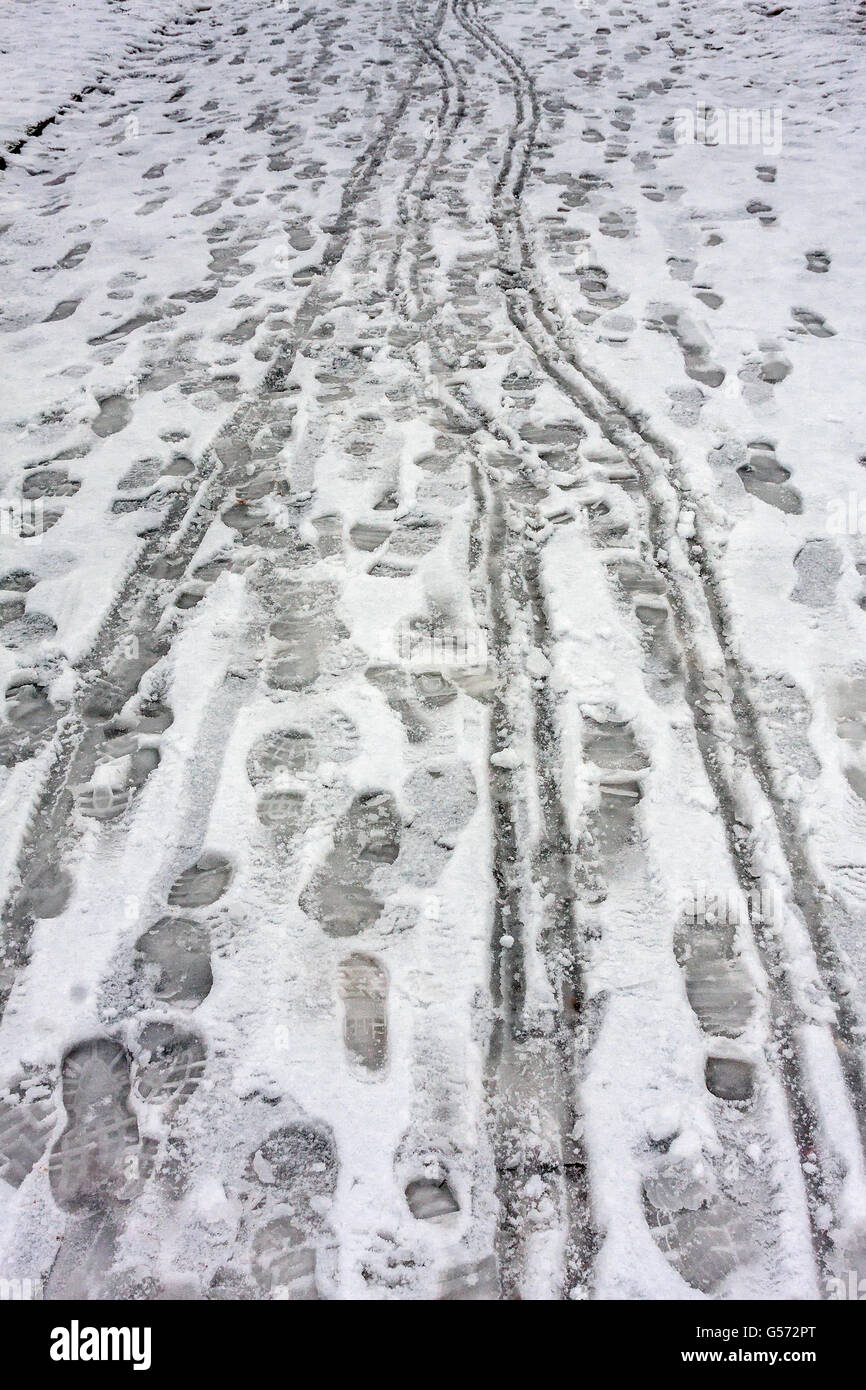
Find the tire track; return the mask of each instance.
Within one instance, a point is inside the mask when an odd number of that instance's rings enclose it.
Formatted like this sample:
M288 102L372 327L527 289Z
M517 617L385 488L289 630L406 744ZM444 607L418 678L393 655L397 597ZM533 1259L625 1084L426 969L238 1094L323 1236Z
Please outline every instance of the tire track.
M51 767L30 818L30 825L18 856L19 881L4 905L0 1013L1 1018L19 969L26 964L30 935L37 915L28 904L34 889L62 874L61 862L74 835L67 811L70 789L90 780L96 740L86 710L105 681L105 671L133 636L146 656L144 663L138 662L118 708L133 694L142 675L168 652L151 638L165 592L162 577L177 578L186 568L228 489L245 482L250 440L275 402L290 403L289 373L320 312L327 278L342 260L353 230L355 210L369 191L395 133L412 101L422 60L418 58L410 70L397 99L355 164L344 191L312 284L296 315L291 336L276 352L256 393L242 402L202 456L192 494L176 494L168 506L160 530L143 543L136 566L114 600L93 646L97 666L79 682L72 707L60 722L48 759Z
M222 486L203 490L195 516L181 515L177 525L183 530L183 543L175 545L169 555L158 553L153 563L168 569L155 586L153 570L143 584L140 609L123 615L119 631L128 636L133 617L141 633L151 632L159 616L160 597L168 595L213 517L225 486L241 483L246 497L257 497L247 441L273 410L285 419L286 405L292 398L286 382L297 357L315 326L325 295L320 276L318 297L309 295L301 311L306 315L307 333L303 338L298 333L271 365L271 389L247 403L249 415L237 414L214 443L218 456L214 472ZM233 681L234 691L219 693L222 712L216 728L211 727L206 744L198 745L191 762L203 762L209 773L206 783L197 788L194 823L184 822L183 845L177 845L178 867L201 849L200 842L221 769L220 758L214 756L235 724L241 708L249 708L250 690ZM46 836L46 824L31 838L35 863L40 859L46 840L53 838L61 852L69 837L63 833L65 793L79 780L93 746L86 730L79 730L75 717L80 713L78 706L70 718L72 745L69 758L58 770L57 794L52 804L51 835ZM380 139L375 148L376 162L367 162L353 184L355 201L350 205L344 196L345 217L340 231L341 255L350 241L358 202L366 198L387 150L387 140ZM298 558L291 544L307 506L304 493L292 504L292 537L276 549L288 573ZM65 1247L68 1265L78 1251L78 1231ZM413 95L414 80L408 82L403 93L403 111ZM121 1241L126 1224L119 1221L111 1239ZM65 1266L58 1276L59 1289L69 1273ZM155 661L167 654L162 647L153 653ZM93 678L92 686L101 679L101 672ZM82 741L76 745L74 739L81 732ZM24 963L27 953L22 953L18 963ZM213 710L206 721L212 724Z
M441 161L449 143L465 115L465 95L462 83L449 81L449 68L438 42L438 37L447 14L447 0L440 0L428 26L422 26L414 9L411 15L410 30L420 51L433 63L439 73L441 103L434 126L414 164L398 199L398 218L405 231L411 224L410 204L414 200L416 207L428 196L435 169ZM395 248L390 259L386 279L386 291L392 295L396 289L399 269L404 253L404 243L401 239ZM428 170L425 179L418 190L413 190L412 185L426 166ZM437 140L441 142L439 153L435 161L429 158ZM448 119L453 104L453 112Z
M454 13L463 30L500 62L512 86L516 117L508 147L508 174L500 181L492 216L500 244L508 314L545 373L635 466L649 513L649 532L654 552L669 556L663 570L687 670L686 693L705 770L718 799L737 880L748 899L763 881L776 879L780 859L785 863L791 895L807 927L825 994L831 1000L835 1019L828 1024L862 1145L866 1144L865 1076L858 1043L859 1021L842 988L843 966L794 824L774 790L770 765L743 674L727 654L729 621L712 561L707 528L672 450L643 425L602 377L585 366L573 342L557 323L551 297L541 283L520 200L532 157L539 117L537 94L525 65L477 18L477 6L455 0ZM816 1257L823 1270L830 1270L834 1247L827 1229L826 1210L835 1205L834 1185L824 1163L814 1161L835 1129L811 1082L807 1025L815 1026L800 1003L791 958L797 939L777 942L751 926L765 971L775 1026L774 1059L788 1096L791 1122L798 1144ZM683 546L676 529L683 503L693 505L698 553ZM758 856L754 849L756 830L772 831L777 854ZM705 656L693 640L694 632L712 633L715 650ZM747 838L741 832L744 804L760 808ZM725 756L730 747L737 748L736 760Z
M494 886L490 988L494 1017L487 1058L487 1086L497 1164L498 1227L497 1250L502 1296L519 1299L526 1258L524 1245L530 1226L527 1187L540 1179L550 1190L564 1228L564 1289L585 1291L597 1242L590 1213L585 1153L574 1100L575 1084L591 1027L582 1013L582 969L573 915L575 862L559 785L559 753L551 697L543 681L537 689L513 663L523 634L540 647L548 641L548 623L538 571L538 557L512 538L519 533L508 526L508 512L532 523L531 510L508 499L507 489L476 443L471 449L470 468L477 530L481 535L497 683L491 704L490 736L504 741L519 728L527 733L533 748L530 768L491 767L490 804L494 836ZM408 280L418 303L420 321L434 317L439 331L443 326L423 282L419 244L428 221L425 211L433 181L446 163L449 147L466 111L462 78L441 43L415 32L454 100L444 99L437 154L414 200L415 239ZM512 440L466 392L451 394L418 363L457 430L511 446ZM523 922L540 918L540 947L553 1005L541 1015L527 1006L527 948ZM509 139L504 164L512 158L517 137ZM537 1145L526 1137L540 1129L543 1137ZM500 168L497 189L505 176Z
M512 1145L530 1129L527 1113L512 1114L510 1072L528 1072L524 1107L532 1105L532 1091L549 1092L557 1143L551 1167L561 1186L566 1243L564 1290L585 1289L597 1241L591 1218L585 1153L574 1095L593 1025L583 1012L582 958L573 913L576 898L575 853L569 836L558 773L561 764L551 698L546 682L532 685L524 669L516 669L513 653L529 644L542 649L548 645L549 629L538 572L538 555L527 547L524 529L508 526L510 511L531 528L532 512L507 501L507 490L492 470L477 462L482 475L495 655L500 676L491 721L500 738L509 740L527 724L532 753L530 769L494 770L491 783L496 845L494 871L499 891L492 936L494 997L500 1009L489 1056L489 1080L492 1106ZM546 1016L526 1011L526 921L538 920L538 949L549 981L552 1006ZM512 1171L502 1156L499 1168L503 1226L525 1227L524 1190L527 1178L544 1171L539 1161ZM517 1288L518 1252L511 1251L504 1270L506 1295ZM503 438L489 418L483 425L490 438ZM533 829L533 807L540 823Z

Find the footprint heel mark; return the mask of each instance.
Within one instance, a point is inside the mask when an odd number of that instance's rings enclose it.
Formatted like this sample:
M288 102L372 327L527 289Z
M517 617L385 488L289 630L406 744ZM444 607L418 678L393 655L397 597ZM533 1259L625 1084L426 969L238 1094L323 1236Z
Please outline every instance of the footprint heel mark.
M831 711L835 719L837 736L845 743L858 747L866 744L866 676L855 676L839 682L831 701Z
M228 555L218 555L213 559L198 566L192 572L193 579L203 584L213 584L222 574L232 570L232 558Z
M300 905L307 914L317 920L328 934L336 936L353 935L377 922L385 904L370 885L376 871L394 863L399 852L402 825L393 797L385 791L372 791L357 795L346 815L335 830L333 848L300 897Z
M353 853L357 862L372 866L393 864L398 855L401 829L401 822L393 798L389 793L374 791L357 796L348 814L342 843Z
M70 299L58 301L53 310L47 315L43 321L45 323L60 321L69 317L73 314L80 305L81 301L77 299Z
M652 596L663 596L666 589L664 580L657 570L636 557L629 556L610 561L613 574L617 582L626 593L632 596L638 594Z
M392 533L388 552L403 559L419 558L427 554L437 546L442 536L442 527L438 521L426 515L404 515L399 525Z
M319 757L332 762L340 763L353 760L358 754L360 749L360 738L357 726L353 719L342 710L335 707L326 710L313 724L313 734Z
M866 801L866 770L860 767L853 765L848 765L845 770L845 777L849 786L856 796L862 801Z
M671 255L667 259L668 272L672 279L691 282L697 269L697 262L693 259Z
M288 494L288 485L284 479L270 473L250 481L221 514L224 524L238 533L241 544L271 550L285 545L288 538L288 515L285 511L285 499Z
M862 826L862 803L866 801L866 697L866 680L860 675L840 682L832 696L829 707L835 719L836 733L843 746L842 766L845 779L850 791L848 817L856 830ZM838 882L848 896L859 904L866 901L866 865L848 862L836 865L835 870Z
M388 982L385 970L374 957L358 953L348 956L340 965L338 975L338 988L344 1011L343 1036L347 1052L354 1063L371 1072L379 1071L385 1066L388 1055Z
M586 758L598 768L638 771L648 767L648 758L638 746L628 721L615 719L600 719L584 716L584 734L583 745Z
M367 571L368 575L374 578L379 578L397 580L408 578L413 572L412 565L388 558L384 558L375 562Z
M18 569L5 572L0 581L0 592L12 591L18 594L24 594L30 591L38 582L35 576L27 570Z
M601 777L598 784L599 802L597 815L602 848L607 852L612 853L630 843L633 833L634 812L642 797L642 788L639 780L618 772L608 772Z
M306 792L302 790L282 788L271 788L260 793L256 803L256 814L261 823L274 833L278 840L288 842L309 824L309 817Z
M130 1056L121 1044L103 1036L80 1043L66 1053L61 1068L63 1101L68 1123L49 1156L49 1176L53 1195L59 1206L74 1212L88 1211L109 1212L115 1202L128 1200L138 1180L139 1127L130 1107Z
M714 1055L707 1058L705 1070L706 1085L711 1094L722 1100L743 1105L752 1099L755 1089L755 1069L753 1064L746 1060Z
M5 509L10 519L11 530L14 537L26 540L36 540L57 525L64 513L64 507L50 498L43 502L41 509L22 506L20 518L8 502Z
M440 670L432 670L415 672L412 678L413 688L417 698L424 708L431 710L442 708L456 700L458 692L454 684Z
M704 304L711 309L716 310L723 306L724 301L723 296L712 290L710 286L701 285L694 287L695 296Z
M579 266L577 272L582 295L594 309L599 311L619 308L626 302L628 295L612 288L609 282L609 272L602 265L592 264L584 266ZM599 316L594 311L578 311L577 317L583 322L591 323Z
M418 1220L440 1224L460 1211L459 1203L448 1181L447 1175L433 1177L427 1176L409 1181L405 1189L406 1202L412 1215Z
M386 489L373 506L373 511L382 512L396 511L399 504L399 497L396 485Z
M91 243L84 242L75 245L59 259L56 264L56 268L61 269L76 269L81 263L91 248Z

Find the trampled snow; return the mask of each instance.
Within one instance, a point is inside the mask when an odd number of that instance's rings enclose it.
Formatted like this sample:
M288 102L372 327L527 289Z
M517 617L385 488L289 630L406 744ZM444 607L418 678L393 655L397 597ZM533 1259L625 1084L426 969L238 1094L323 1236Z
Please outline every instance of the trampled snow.
M0 880L4 899L0 1045L0 1279L31 1279L49 1298L694 1299L825 1297L866 1264L864 1077L866 854L866 425L860 376L865 13L837 0L808 3L411 0L336 5L9 0L0 47L4 385L0 414Z

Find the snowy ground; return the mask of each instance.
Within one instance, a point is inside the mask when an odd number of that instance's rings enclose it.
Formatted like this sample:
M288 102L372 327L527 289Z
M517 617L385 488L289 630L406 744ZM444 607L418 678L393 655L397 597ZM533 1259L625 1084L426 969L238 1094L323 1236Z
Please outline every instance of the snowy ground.
M866 6L835 0L535 4L533 0L365 0L292 4L3 0L0 72L4 394L0 409L0 887L5 905L0 990L0 1279L31 1279L50 1298L815 1298L866 1272L866 650L866 425L860 381Z

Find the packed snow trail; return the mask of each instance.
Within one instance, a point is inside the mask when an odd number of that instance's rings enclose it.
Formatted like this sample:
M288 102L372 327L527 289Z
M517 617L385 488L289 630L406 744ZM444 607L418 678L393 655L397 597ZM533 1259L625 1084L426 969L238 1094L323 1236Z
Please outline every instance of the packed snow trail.
M118 17L93 78L93 44L81 44L82 97L11 130L2 174L10 265L22 273L2 311L14 393L4 415L4 790L0 1272L42 1282L48 1297L332 1298L814 1297L865 1260L863 976L853 943L859 879L827 868L826 844L845 845L858 788L863 675L812 661L812 707L779 651L763 671L731 558L742 508L777 511L794 528L796 588L777 584L775 619L784 629L791 603L823 611L830 646L864 620L820 588L831 561L814 505L777 505L785 479L734 450L740 404L710 399L726 375L680 308L664 308L677 384L664 420L639 334L625 378L607 350L630 336L607 270L581 254L590 214L604 237L658 250L665 196L648 198L646 220L605 204L670 158L673 112L698 99L686 60L709 62L689 5L494 8L468 0L263 8L240 2ZM654 272L683 280L687 230L712 215L688 209ZM833 9L791 13L811 45L841 41ZM576 168L568 113L578 114L586 146L605 145L605 175ZM747 408L768 415L750 458L772 455L772 391L744 391ZM718 454L730 459L737 495L707 479ZM641 101L653 136L625 161ZM771 53L769 84L798 46ZM823 733L835 717L847 764ZM801 800L820 766L821 803ZM710 450L699 415L717 411Z

